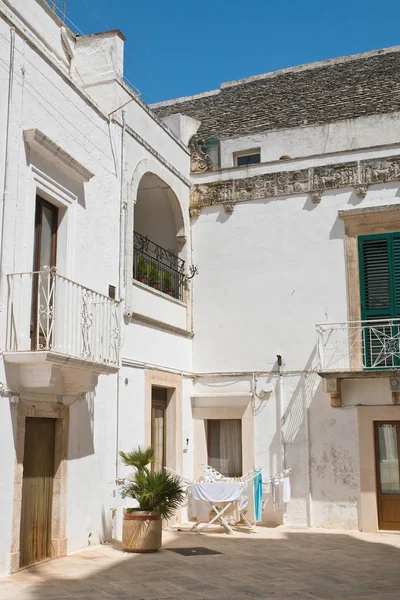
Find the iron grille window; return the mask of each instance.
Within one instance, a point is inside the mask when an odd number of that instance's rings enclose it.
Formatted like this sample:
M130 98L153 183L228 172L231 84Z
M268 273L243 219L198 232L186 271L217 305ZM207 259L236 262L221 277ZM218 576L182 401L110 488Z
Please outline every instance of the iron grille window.
M185 262L177 256L153 242L138 232L134 232L134 261L133 278L136 280L179 300L184 301Z

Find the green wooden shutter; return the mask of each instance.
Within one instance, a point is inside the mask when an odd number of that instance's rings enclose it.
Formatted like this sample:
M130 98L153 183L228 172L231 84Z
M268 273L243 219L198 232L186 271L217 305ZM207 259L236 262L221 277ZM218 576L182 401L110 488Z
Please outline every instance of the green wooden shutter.
M388 318L392 317L393 303L393 293L390 263L391 247L389 236L388 234L377 234L379 235L363 236L359 236L359 258L360 274L361 296L361 316L362 320L370 320ZM400 254L399 256L399 271L400 269Z
M400 317L400 233L394 233L390 234L392 245L392 280L394 303L394 317Z
M368 321L399 318L400 314L400 233L391 233L389 234L379 234L359 237L359 259L361 302L361 317L362 321ZM397 324L380 322L375 325L367 326L363 331L364 364L368 368L394 368L400 365L399 340L399 328Z

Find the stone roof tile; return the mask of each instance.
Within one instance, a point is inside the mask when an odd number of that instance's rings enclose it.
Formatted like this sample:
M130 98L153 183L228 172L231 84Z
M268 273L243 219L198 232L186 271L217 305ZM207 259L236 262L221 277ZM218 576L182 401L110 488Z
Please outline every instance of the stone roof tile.
M400 46L388 49L297 67L233 82L222 84L220 90L196 96L159 103L151 106L160 118L179 112L200 120L201 126L198 133L202 139L238 137L268 131L310 125L316 125L363 116L400 111Z

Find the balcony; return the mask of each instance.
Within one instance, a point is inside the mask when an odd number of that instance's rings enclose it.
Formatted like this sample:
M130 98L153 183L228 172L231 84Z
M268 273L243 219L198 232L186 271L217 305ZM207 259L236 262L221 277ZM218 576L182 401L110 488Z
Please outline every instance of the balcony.
M137 232L134 232L134 256L133 279L180 301L184 301L185 285L186 280L185 269L185 261Z
M340 381L346 378L375 377L388 377L394 374L398 377L400 369L400 319L381 319L379 320L329 323L317 324L317 340L318 368L320 376L325 379L325 390L331 394L332 405L341 406L340 391Z
M120 327L119 322L119 302L85 287L56 273L55 268L42 271L8 275L8 303L6 345L4 357L8 387L14 391L34 390L57 394L78 394L94 390L99 374L115 373L119 366Z

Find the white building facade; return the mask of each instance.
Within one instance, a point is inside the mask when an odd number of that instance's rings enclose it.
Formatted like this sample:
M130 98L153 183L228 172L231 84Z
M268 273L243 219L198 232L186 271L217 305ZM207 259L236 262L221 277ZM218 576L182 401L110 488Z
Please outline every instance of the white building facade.
M398 364L397 305L400 155L400 96L397 89L398 48L314 65L224 85L218 91L147 107L123 80L123 36L118 30L82 37L73 35L42 0L0 1L1 142L0 339L2 354L0 420L0 573L9 573L38 560L69 553L120 535L123 502L118 490L125 473L117 452L150 443L156 445L158 462L192 478L200 475L197 464L208 463L233 476L258 466L266 477L291 467L292 500L279 512L267 498L264 523L367 530L400 529L397 436L400 419L397 389ZM385 324L368 324L379 317Z
M255 466L263 469L264 479L291 467L292 498L283 511L275 511L270 500L264 512L264 522L291 525L364 530L399 529L398 403L399 365L397 250L399 235L399 86L397 68L400 58L399 47L290 69L221 85L219 90L153 105L156 113L165 119L178 112L199 121L199 128L192 140L192 176L191 203L193 252L200 274L194 281L194 320L193 361L196 377L192 395L196 463L205 461L208 449L203 419L241 419L243 471Z

